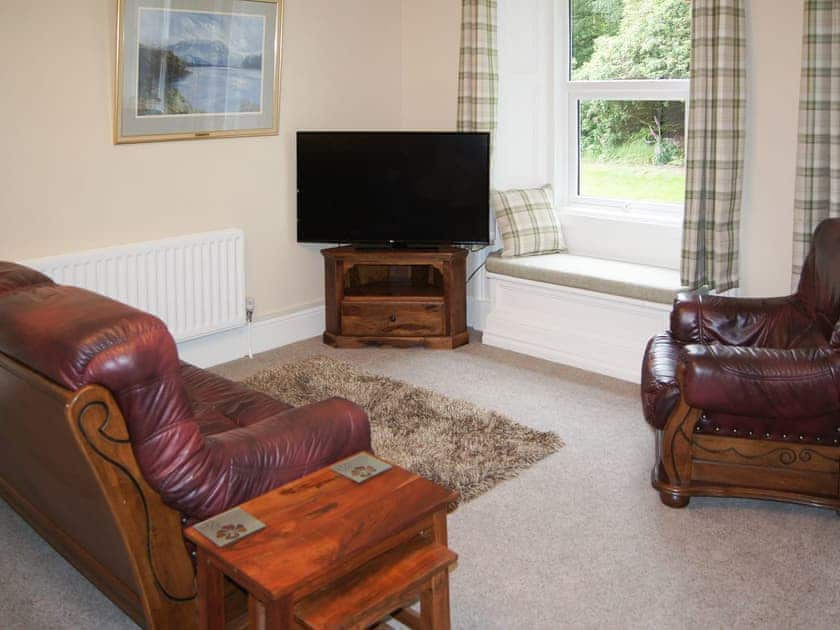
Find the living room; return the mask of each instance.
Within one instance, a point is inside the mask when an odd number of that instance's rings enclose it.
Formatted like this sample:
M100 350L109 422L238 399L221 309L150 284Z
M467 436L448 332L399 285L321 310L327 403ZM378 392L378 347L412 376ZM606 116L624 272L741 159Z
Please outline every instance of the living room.
M0 624L3 628L184 627L297 627L555 628L834 627L840 601L833 579L840 553L833 548L840 508L839 406L835 379L837 239L839 208L840 3L832 0L5 0L0 7L4 133L0 273L0 519ZM369 143L392 140L403 147L464 141L482 159L447 162L436 174L463 182L479 169L475 235L447 235L445 222L426 220L426 237L387 233L363 204L351 204L307 234L301 185L318 165L304 158L307 140L324 136L332 170L355 174L322 186L333 208L352 197L352 179L381 178ZM186 17L203 26L260 18L258 65L228 26L226 45L244 47L232 77L255 73L260 91L234 114L207 116L199 110L200 80L225 65L199 61L161 38ZM200 526L236 509L250 517L230 547L205 546ZM364 483L348 482L335 467L366 450ZM337 230L339 215L371 235L360 238ZM298 575L308 582L283 601L277 593ZM149 58L161 69L145 87L142 68ZM165 113L140 93L159 90ZM383 247L390 241L419 241L423 247ZM636 75L629 60L656 68ZM303 504L266 505L300 495ZM340 153L348 137L357 155Z

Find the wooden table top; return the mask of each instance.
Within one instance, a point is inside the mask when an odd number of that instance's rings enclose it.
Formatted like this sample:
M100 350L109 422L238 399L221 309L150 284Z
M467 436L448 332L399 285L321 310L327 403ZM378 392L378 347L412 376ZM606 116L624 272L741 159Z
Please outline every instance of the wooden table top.
M242 509L266 524L266 528L221 549L191 526L185 532L186 537L207 553L223 572L263 600L276 600L285 596L303 596L326 584L336 567L356 560L362 562L388 550L376 548L457 500L457 493L413 474L397 466L359 485L327 467L240 505Z

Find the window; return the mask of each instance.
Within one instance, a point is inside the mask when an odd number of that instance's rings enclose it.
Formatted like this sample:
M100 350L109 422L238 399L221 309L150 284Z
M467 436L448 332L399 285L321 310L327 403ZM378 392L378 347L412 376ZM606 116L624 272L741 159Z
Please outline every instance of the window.
M561 147L561 177L568 177L567 204L625 214L668 215L672 218L681 215L685 185L685 135L689 86L688 75L690 55L690 0L560 0L568 19L568 41L559 47L563 50L560 103L568 124L568 146Z

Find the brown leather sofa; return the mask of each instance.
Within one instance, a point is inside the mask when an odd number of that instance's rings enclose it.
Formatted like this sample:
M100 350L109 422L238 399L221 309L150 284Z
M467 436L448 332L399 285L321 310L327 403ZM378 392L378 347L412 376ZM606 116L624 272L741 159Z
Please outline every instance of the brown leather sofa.
M683 508L696 495L731 496L781 500L840 510L840 327L840 220L830 219L818 225L795 295L766 299L741 299L691 293L678 295L671 316L670 330L653 338L647 346L642 371L642 400L646 419L656 431L656 460L651 479L665 505Z
M174 341L160 319L83 289L57 285L35 270L0 261L0 494L50 543L138 623L149 628L187 628L196 626L193 567L182 536L182 526L215 514L358 451L371 449L367 414L355 404L337 398L297 408L179 361Z

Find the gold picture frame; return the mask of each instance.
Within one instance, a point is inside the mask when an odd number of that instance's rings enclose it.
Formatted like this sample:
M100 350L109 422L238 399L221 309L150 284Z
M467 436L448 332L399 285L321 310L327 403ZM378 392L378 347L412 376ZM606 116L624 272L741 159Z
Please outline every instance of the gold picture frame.
M284 0L117 0L116 65L113 138L115 144L276 135L279 131L281 66ZM232 45L253 47L259 39L260 50L233 50ZM207 39L208 33L222 38ZM239 37L230 37L234 30Z

